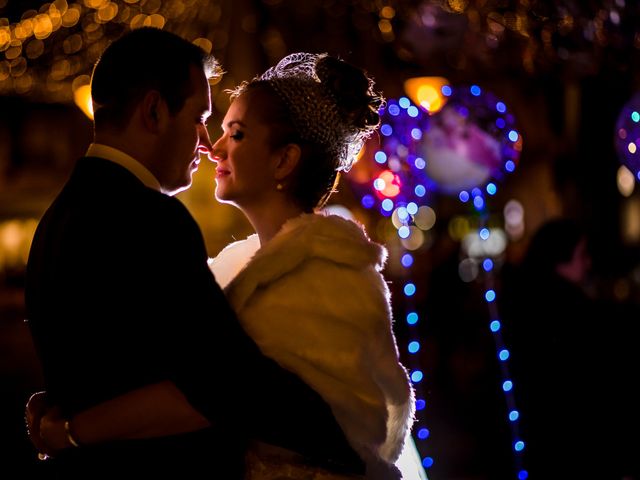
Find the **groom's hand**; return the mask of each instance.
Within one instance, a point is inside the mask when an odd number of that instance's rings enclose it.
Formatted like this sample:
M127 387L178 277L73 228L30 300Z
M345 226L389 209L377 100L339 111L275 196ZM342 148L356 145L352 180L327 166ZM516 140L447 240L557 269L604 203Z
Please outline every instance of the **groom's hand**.
M42 417L47 413L48 407L46 399L46 392L42 391L33 394L29 399L25 408L25 418L28 437L38 452L39 459L46 459L52 453L41 436L40 427Z

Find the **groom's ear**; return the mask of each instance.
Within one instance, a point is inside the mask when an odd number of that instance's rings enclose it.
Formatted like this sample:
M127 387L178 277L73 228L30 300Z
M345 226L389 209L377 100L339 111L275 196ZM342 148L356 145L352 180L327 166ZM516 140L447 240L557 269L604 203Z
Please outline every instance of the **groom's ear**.
M162 126L168 113L168 109L166 103L158 91L154 90L149 90L144 96L140 105L143 123L146 129L152 133L158 133Z
M296 168L300 160L301 152L300 146L296 144L288 144L279 151L279 153L274 174L274 179L280 181L291 175Z

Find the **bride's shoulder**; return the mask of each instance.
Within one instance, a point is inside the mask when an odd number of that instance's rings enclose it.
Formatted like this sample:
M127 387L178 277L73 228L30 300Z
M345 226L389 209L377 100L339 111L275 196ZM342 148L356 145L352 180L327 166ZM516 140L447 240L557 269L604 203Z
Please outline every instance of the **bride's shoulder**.
M234 278L253 256L260 246L258 235L254 234L245 239L231 243L222 249L218 255L208 259L208 264L216 279L223 289L233 278Z

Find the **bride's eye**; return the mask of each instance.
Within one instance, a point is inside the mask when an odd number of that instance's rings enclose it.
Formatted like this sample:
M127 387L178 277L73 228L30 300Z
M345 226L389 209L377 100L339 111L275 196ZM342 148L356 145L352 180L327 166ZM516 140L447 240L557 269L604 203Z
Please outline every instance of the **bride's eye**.
M239 131L237 131L231 135L229 136L235 140L241 140L245 137L244 136L243 132Z

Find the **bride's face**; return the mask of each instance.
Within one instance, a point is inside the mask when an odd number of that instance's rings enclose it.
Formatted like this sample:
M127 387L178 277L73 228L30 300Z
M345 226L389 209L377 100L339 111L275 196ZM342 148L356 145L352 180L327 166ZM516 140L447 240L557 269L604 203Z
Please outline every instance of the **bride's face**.
M264 200L275 188L274 167L277 162L277 157L269 146L269 129L252 108L252 96L243 94L232 102L224 118L222 125L223 133L213 146L212 160L217 163L215 197L220 201L234 204L242 208L248 207Z

